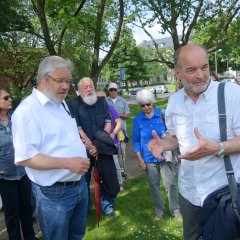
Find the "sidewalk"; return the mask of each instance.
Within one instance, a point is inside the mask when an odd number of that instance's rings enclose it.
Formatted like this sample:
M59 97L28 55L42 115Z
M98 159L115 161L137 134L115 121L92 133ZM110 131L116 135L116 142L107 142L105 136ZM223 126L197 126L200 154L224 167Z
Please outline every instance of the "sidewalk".
M133 152L132 139L130 139L127 145L126 150L126 169L127 179L134 177L141 173L142 173L141 169L139 168L138 163L136 156L137 155ZM3 212L1 210L0 215L0 240L8 240L8 236L7 234L5 225ZM40 231L38 223L34 225L35 232L36 234Z

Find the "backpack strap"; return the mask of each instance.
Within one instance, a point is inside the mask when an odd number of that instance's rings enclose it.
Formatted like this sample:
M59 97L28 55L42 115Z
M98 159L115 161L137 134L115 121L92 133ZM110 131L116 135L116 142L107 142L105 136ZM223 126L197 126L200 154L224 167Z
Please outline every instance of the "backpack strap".
M164 115L163 116L162 110L163 109L159 108L160 115L164 124L166 131L167 129L167 128Z

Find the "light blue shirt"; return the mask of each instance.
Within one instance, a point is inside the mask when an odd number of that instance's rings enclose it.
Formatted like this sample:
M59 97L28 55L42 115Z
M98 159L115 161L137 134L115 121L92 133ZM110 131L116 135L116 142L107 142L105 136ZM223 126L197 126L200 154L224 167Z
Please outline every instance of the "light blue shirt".
M107 99L108 104L112 106L116 109L120 116L120 114L130 114L130 112L127 101L123 98L119 96L118 96L116 101L115 104L109 96ZM122 126L125 131L126 131L126 120L124 119L122 119L123 126Z

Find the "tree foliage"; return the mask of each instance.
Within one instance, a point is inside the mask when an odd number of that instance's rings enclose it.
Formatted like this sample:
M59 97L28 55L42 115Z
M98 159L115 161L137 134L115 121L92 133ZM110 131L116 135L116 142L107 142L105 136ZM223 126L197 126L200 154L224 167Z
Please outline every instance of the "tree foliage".
M84 0L79 1L75 0L32 0L30 1L24 0L22 4L18 4L19 1L14 2L14 7L11 6L11 1L5 2L5 6L8 12L14 14L16 11L16 16L20 18L20 13L30 13L19 22L13 20L9 22L9 26L5 25L9 20L8 16L4 18L4 29L2 26L2 40L6 42L1 45L1 52L4 53L6 47L9 54L13 51L10 46L13 40L10 36L14 34L22 37L15 38L17 45L22 46L23 42L26 49L22 53L31 51L33 55L38 52L35 56L39 56L40 52L46 55L58 55L69 58L75 63L76 69L75 74L77 78L84 76L90 76L96 82L101 71L104 66L109 60L117 44L121 31L122 24L124 16L124 7L123 0L92 0L88 1ZM101 49L107 52L102 62L98 61ZM16 73L15 77L13 68L10 79L15 79L19 77ZM30 44L28 39L35 40L35 48ZM36 69L40 59L33 63ZM25 78L19 81L23 83L22 87L24 87ZM6 67L3 72L7 72ZM23 61L24 59L15 60ZM9 69L12 67L10 63Z
M208 39L208 45L206 46L210 52L216 51L223 44L228 40L229 28L232 21L239 15L240 3L238 0L222 0L212 1L202 0L198 1L192 0L171 0L167 1L163 0L132 0L135 6L135 14L138 26L142 28L155 44L155 48L158 54L159 61L167 64L171 68L173 68L173 62L169 62L163 57L159 51L159 47L146 28L146 26L151 27L156 23L160 23L159 35L168 33L171 37L173 41L173 47L175 51L180 46L188 44L191 40L192 31L198 30L197 25L199 18L208 25L208 22L215 22L215 25L211 32L209 32ZM180 41L178 36L181 36Z

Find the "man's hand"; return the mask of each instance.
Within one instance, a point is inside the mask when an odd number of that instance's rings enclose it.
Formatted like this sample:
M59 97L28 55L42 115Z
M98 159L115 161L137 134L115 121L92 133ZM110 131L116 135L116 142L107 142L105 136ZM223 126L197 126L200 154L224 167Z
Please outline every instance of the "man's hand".
M89 150L89 153L92 155L90 156L96 157L97 155L97 149L93 144L92 146Z
M76 157L72 157L74 158L70 158L66 161L67 169L74 173L81 174L79 175L84 175L88 170L90 166L90 160L86 158Z
M163 158L161 154L162 153L164 149L163 148L163 141L161 139L154 130L152 132L153 138L148 144L148 149L157 159L162 160L163 160Z
M197 138L199 142L198 145L197 145L188 151L185 154L178 156L182 159L189 160L196 160L204 158L204 157L217 154L217 153L219 149L219 144L214 142L212 142L204 138L199 132L197 128L195 128L194 131L194 133Z
M88 137L84 137L82 140L85 145L86 149L88 150L92 148L92 142L91 141Z

